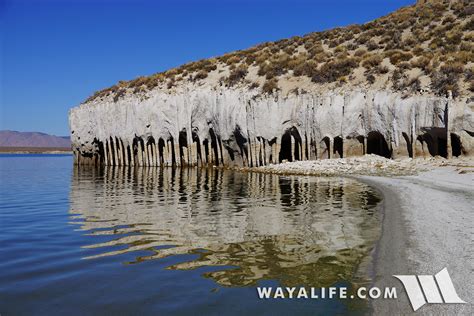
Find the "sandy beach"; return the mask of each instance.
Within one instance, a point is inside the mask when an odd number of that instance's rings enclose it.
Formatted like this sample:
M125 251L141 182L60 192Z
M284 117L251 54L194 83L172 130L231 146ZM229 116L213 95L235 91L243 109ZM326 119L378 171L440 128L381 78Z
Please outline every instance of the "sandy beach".
M376 157L365 157L324 161L308 161L288 163L257 168L261 171L282 174L348 175L373 186L383 195L383 201L379 207L383 215L381 237L373 254L374 263L372 272L375 287L397 287L398 300L376 300L372 301L374 315L404 315L413 313L402 284L392 275L434 275L446 267L450 275L457 293L468 304L427 304L418 310L416 314L427 315L472 315L474 298L473 273L474 251L474 211L473 207L474 195L474 161L467 159L458 159L448 160L442 159L392 160Z
M467 304L428 304L419 309L417 314L432 315L472 315L472 307L474 288L473 284L474 242L474 217L473 206L474 190L472 173L460 174L454 167L438 167L431 171L421 173L418 175L392 178L363 176L358 178L377 188L383 195L383 224L382 235L375 254L375 285L379 287L398 285L399 300L378 300L373 303L375 314L396 314L402 312L406 314L412 312L401 286L392 276L396 274L433 275L446 267L449 272L457 293Z

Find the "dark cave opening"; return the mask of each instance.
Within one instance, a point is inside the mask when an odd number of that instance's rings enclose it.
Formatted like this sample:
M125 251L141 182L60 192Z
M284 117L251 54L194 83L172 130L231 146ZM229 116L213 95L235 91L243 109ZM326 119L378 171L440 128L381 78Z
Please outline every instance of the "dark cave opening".
M342 137L338 136L334 138L333 150L333 154L334 154L336 158L343 158L343 141Z
M211 140L211 150L213 150L214 156L214 161L211 163L214 163L217 167L219 164L218 145L219 145L218 142L217 137L213 129L211 128L210 127L209 132Z
M179 152L180 162L182 166L184 163L184 148L188 146L187 139L187 133L185 128L183 128L179 133L178 141L179 147Z
M208 165L209 162L208 160L209 154L209 142L206 138L203 142L204 150L205 161Z
M279 158L279 159L280 164L283 160L292 161L291 148L291 136L289 131L287 131L282 135L281 142Z
M279 162L282 162L284 160L293 161L293 157L295 161L301 160L301 149L302 139L296 127L292 127L288 129L283 133L281 140L281 144L279 156ZM292 147L292 141L291 136L294 140L294 147ZM291 154L293 150L293 155Z
M411 159L413 156L412 141L409 137L405 132L402 132L402 136L404 137L406 143L407 149L408 154Z
M321 141L323 150L321 154L321 159L329 159L331 158L330 143L330 138L328 137L324 137Z
M453 133L450 134L451 139L452 155L453 156L458 157L461 155L462 151L462 146L460 138L457 134Z
M193 131L192 133L192 137L193 143L196 143L196 148L197 154L196 161L200 160L202 162L201 145L199 137L196 132Z
M438 155L447 158L447 141L446 128L440 128L436 127L434 128L429 128L422 136L422 141L427 144L428 150L431 156L435 156Z
M367 154L373 154L385 157L386 158L391 158L391 151L384 137L381 133L374 131L368 133L367 140Z
M165 141L161 138L159 138L158 143L158 153L160 160L160 164L164 165L164 153Z

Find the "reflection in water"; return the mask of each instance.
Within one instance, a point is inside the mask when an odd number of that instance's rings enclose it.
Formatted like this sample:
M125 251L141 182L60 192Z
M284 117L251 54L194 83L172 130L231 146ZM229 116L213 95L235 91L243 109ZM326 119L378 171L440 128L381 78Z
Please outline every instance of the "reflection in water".
M275 280L286 286L329 286L340 281L352 282L358 265L368 254L373 247L378 234L378 220L374 208L379 199L374 191L367 186L351 179L339 178L292 177L252 173L240 173L212 169L171 169L143 168L135 169L111 167L102 170L92 169L74 169L70 196L72 219L88 235L112 235L108 242L95 242L93 237L87 248L103 248L102 252L89 258L109 256L138 251L134 263L184 254L195 254L189 261L171 265L168 269L192 269L205 266L218 267L204 275L221 285L228 286L254 285L261 280Z

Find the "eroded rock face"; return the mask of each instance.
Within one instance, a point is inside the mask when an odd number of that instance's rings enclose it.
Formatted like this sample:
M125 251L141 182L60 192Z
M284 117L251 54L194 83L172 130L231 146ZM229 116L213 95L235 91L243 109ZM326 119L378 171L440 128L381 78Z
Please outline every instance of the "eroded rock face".
M474 140L473 103L457 101L452 99L417 95L404 98L400 94L389 91L363 91L329 92L317 95L313 94L257 96L257 92L227 89L202 88L192 90L185 90L172 94L157 89L146 96L128 95L116 102L112 100L96 100L71 109L69 115L72 141L76 164L131 165L190 165L259 166L283 161L304 160L358 156L371 153L394 158L402 156L413 157L438 155L447 157L473 154Z

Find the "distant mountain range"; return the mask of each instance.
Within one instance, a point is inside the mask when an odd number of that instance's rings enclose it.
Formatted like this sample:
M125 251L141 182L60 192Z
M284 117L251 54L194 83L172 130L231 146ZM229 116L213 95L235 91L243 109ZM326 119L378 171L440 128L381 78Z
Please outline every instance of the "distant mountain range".
M20 132L16 131L2 130L0 133L0 147L37 147L44 148L42 147L53 148L70 148L71 144L69 136L57 136L39 132Z

